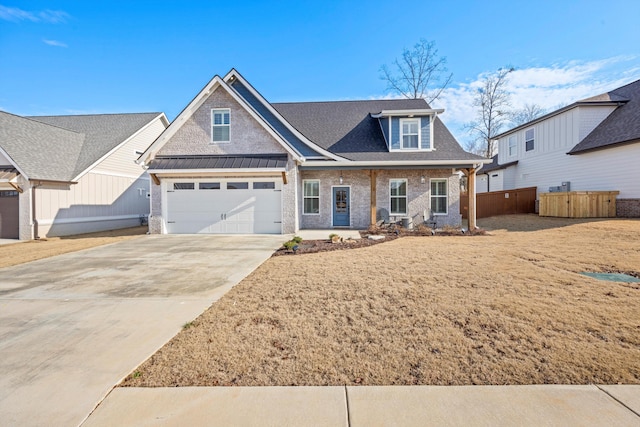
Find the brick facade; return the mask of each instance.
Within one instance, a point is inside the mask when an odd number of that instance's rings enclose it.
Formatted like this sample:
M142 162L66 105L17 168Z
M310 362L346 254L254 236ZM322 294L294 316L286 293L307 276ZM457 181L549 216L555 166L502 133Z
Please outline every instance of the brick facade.
M640 218L640 199L622 199L618 198L616 201L616 216L623 218Z
M384 170L378 171L376 182L377 219L388 218L399 220L403 217L410 217L414 224L422 223L425 212L428 216L430 209L430 179L439 178L446 178L448 189L448 213L437 217L437 223L439 227L446 225L457 226L461 225L461 219L459 201L459 176L447 170ZM350 228L357 229L366 229L370 224L370 179L369 172L365 170L354 171L350 170L340 171L333 170L317 171L306 171L302 170L299 188L300 200L298 204L301 219L299 228L306 229L315 229L332 228L332 188L338 186L350 188ZM390 207L390 197L389 180L396 179L407 179L408 199L407 215L389 215ZM303 215L303 192L302 181L308 179L320 180L320 214ZM344 179L341 185L339 181L341 174ZM425 176L425 183L421 182L421 176Z

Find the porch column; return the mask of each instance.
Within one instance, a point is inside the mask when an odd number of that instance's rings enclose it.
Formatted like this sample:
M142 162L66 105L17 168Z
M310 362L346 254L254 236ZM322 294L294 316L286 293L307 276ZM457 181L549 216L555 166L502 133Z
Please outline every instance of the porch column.
M468 169L466 174L468 179L468 225L470 231L476 228L476 190L475 186L476 174L476 170L473 168Z
M377 175L377 171L373 170L370 170L370 212L370 224L375 225L377 221L377 208L376 191Z

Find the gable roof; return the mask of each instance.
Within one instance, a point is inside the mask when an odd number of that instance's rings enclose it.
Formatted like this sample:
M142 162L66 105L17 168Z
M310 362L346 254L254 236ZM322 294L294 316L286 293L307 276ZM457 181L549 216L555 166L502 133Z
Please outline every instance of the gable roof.
M236 70L232 69L224 78L234 89L271 127L296 148L296 150L306 157L326 157L335 160L344 160L335 154L320 147L313 141L307 138L291 125L256 89Z
M636 81L593 98L607 98L625 103L617 108L608 116L590 133L580 142L570 150L568 154L577 154L589 151L606 148L615 145L637 141L640 141L640 80Z
M225 91L249 113L276 141L280 143L287 152L291 154L297 159L301 159L301 154L293 147L279 134L258 114L254 110L250 105L218 75L215 75L205 86L180 113L165 130L139 157L135 162L144 164L148 163L155 155L176 133L182 126L200 107L215 90L221 89Z
M69 181L72 177L85 138L83 134L49 125L33 120L4 112L0 112L0 147L14 163L20 172L30 179L43 179L55 181Z
M0 146L15 163L16 167L29 179L71 182L100 159L125 141L146 125L164 113L104 114L90 115L54 116L40 116L22 117L0 111Z
M424 99L394 99L392 100L376 100L290 103L277 103L271 104L290 124L306 137L324 149L347 159L355 161L467 160L481 160L485 158L464 151L440 119L436 117L434 121L434 151L396 152L389 152L379 121L371 116L386 110L424 110L430 108Z

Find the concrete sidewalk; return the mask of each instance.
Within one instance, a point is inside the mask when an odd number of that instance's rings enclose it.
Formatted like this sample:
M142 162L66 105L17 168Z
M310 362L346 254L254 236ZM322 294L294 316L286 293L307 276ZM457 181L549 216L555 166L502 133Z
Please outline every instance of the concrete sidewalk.
M486 386L328 387L196 387L174 388L115 388L84 423L83 427L126 425L165 426L440 426L541 426L640 426L640 385L586 386L564 385L534 385L530 386Z

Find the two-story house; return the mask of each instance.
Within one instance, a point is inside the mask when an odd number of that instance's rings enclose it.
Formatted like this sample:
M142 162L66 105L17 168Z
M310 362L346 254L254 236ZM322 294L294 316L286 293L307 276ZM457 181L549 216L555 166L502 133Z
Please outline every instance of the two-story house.
M462 222L459 207L459 169L474 177L476 168L488 160L464 151L439 118L443 110L433 109L422 99L372 100L362 101L270 103L235 70L231 70L225 77L216 76L211 80L139 159L152 177L150 231L157 233L293 233L300 229L365 228L378 220L397 221L404 219L419 223L427 217L436 217L439 225L458 225Z
M616 190L620 192L617 201L617 215L625 217L640 217L640 183L632 176L640 156L640 79L604 94L581 100L496 136L498 147L497 163L488 168L487 178L490 191L506 190L528 187L537 187L538 193L548 192L551 187L561 187L573 191L607 191ZM487 187L484 183L479 188Z

